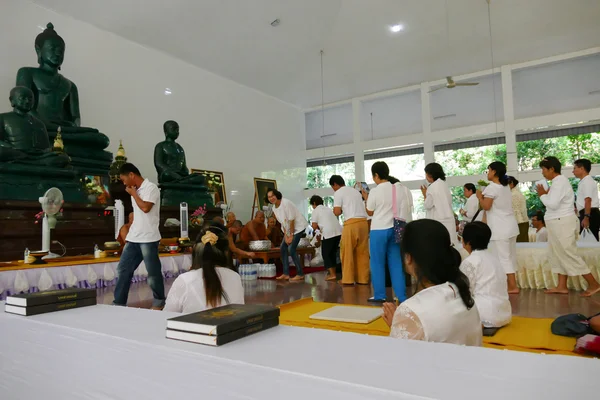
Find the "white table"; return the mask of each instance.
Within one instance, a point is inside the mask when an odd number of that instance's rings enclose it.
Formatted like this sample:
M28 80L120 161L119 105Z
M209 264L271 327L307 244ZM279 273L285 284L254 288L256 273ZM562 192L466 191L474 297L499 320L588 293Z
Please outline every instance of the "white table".
M177 314L154 311L101 305L30 317L23 317L0 313L1 338L0 343L0 399L5 400L31 398L66 399L173 399L196 398L239 399L418 399L541 399L590 398L598 392L596 380L600 373L600 360L554 355L544 355L403 340L324 330L280 326L217 348L164 339L166 319Z
M118 261L111 262L58 267L52 267L50 263L47 268L39 268L7 271L0 268L0 299L5 299L8 295L16 293L41 291L53 289L61 289L74 286L92 288L111 286L116 283ZM175 276L190 269L192 261L191 254L182 254L178 255L160 258L163 274L166 278ZM143 261L135 272L132 281L137 282L146 280L149 275Z
M558 284L557 274L553 274L548 259L548 242L535 242L533 243L517 243L517 262L518 266L517 275L517 280L520 287L537 289L552 288ZM597 280L600 280L600 243L578 243L578 253L586 263ZM568 282L569 288L577 290L584 290L588 287L586 281L581 277L569 277Z

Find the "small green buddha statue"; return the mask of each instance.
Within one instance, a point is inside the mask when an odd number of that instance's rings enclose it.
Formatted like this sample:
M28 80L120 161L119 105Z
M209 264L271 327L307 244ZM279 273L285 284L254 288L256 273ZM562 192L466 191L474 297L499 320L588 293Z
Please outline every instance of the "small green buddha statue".
M21 164L28 164L51 167L63 168L69 165L70 161L69 156L64 153L52 151L45 125L37 118L29 113L34 103L34 93L26 87L17 86L11 90L9 98L14 111L0 114L0 162L9 162Z
M203 185L207 184L203 176L195 174L190 174L186 164L186 158L184 149L176 141L179 136L179 124L175 121L169 120L164 123L163 128L166 140L156 145L154 155L154 161L158 176L158 182L162 184L165 183L176 183L186 185Z
M30 114L42 121L45 125L50 137L54 138L59 127L65 144L65 150L73 159L74 166L80 160L88 166L96 163L99 170L107 173L113 155L105 150L110 142L108 137L94 128L82 127L77 86L58 72L64 60L65 42L55 31L52 23L48 23L47 28L35 38L35 46L39 67L22 67L17 74L17 86L23 86L31 89L34 95L34 100Z

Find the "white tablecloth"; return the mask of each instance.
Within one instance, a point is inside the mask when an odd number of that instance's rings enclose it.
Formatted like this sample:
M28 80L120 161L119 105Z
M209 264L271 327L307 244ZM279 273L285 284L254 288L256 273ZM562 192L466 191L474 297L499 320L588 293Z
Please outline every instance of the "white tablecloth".
M108 263L86 264L73 266L40 268L8 271L0 269L0 299L4 299L9 295L22 292L31 292L70 287L74 286L92 288L111 286L116 283L118 262L110 262ZM190 254L183 254L175 256L161 257L162 271L165 277L172 277L190 269L192 260ZM149 275L143 261L135 272L132 281L136 282L146 280Z
M537 243L517 243L517 261L518 265L517 278L518 283L521 288L530 288L537 289L552 288L556 286L558 282L557 274L553 274L548 259L548 243ZM596 279L600 281L600 243L578 243L578 253L585 261ZM569 277L568 282L569 289L583 290L587 289L587 284L582 277Z
M25 318L0 312L2 335L0 342L0 399L5 400L33 398L64 399L175 399L198 398L233 399L419 399L548 399L591 398L597 394L596 378L600 375L600 360L565 356L536 354L412 341L333 331L280 326L217 348L164 339L166 319L177 314L155 311L100 305Z

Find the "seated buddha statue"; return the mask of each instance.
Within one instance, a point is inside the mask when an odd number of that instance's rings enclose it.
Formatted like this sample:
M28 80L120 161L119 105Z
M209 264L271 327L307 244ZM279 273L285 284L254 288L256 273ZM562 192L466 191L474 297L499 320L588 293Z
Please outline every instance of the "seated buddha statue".
M70 162L69 155L52 151L47 132L44 123L29 113L34 102L34 93L26 87L17 86L11 90L9 98L14 111L0 114L0 162L8 162L20 164L28 164L49 167L64 168L68 166Z
M168 184L173 187L172 183L190 186L200 185L205 187L206 181L204 176L197 174L190 174L186 164L186 158L184 149L176 141L179 136L179 124L175 121L169 120L164 123L163 128L166 139L155 146L154 157L154 161L158 176L158 181L161 185Z
M49 23L46 29L35 38L35 46L39 67L22 67L17 74L17 86L24 86L33 92L34 100L30 114L42 121L52 140L55 136L59 126L62 131L62 135L65 145L65 150L71 157L90 160L102 160L107 170L112 160L112 154L105 151L110 142L108 137L94 128L82 127L77 86L58 72L64 60L65 44L64 39L55 32L53 24Z

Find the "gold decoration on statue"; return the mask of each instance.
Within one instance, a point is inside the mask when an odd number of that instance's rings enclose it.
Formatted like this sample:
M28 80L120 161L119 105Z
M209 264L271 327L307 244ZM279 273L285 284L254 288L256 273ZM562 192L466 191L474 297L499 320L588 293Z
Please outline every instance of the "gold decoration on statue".
M120 140L120 144L117 152L116 155L117 158L122 158L126 159L125 149L124 148L122 144L122 140Z
M64 145L61 134L61 129L62 128L58 127L57 132L57 134L54 141L52 151L59 153L64 153Z

